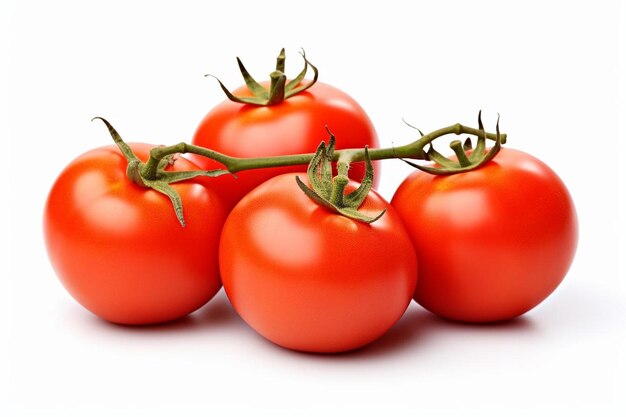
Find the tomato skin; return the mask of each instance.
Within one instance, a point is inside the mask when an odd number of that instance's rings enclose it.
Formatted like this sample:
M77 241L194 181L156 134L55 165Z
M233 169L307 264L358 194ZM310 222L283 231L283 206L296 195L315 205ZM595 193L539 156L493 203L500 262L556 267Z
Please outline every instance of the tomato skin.
M172 185L182 197L186 227L180 227L169 198L153 190L140 187L128 180L125 173L127 162L115 145L90 150L71 162L58 177L49 194L44 211L44 236L49 259L63 285L80 304L103 319L120 324L153 324L181 318L202 306L214 296L221 287L217 257L219 236L226 214L223 204L202 178ZM153 145L141 144L129 144L139 158L145 161ZM176 170L198 169L195 165L179 156L169 169Z
M362 148L367 145L371 148L379 146L376 131L367 114L355 100L341 90L318 81L307 90L297 94L276 105L268 106L258 106L236 103L227 99L211 110L200 123L194 135L193 143L234 157L257 157L309 153L314 153L321 141L329 139L325 126L336 136L336 148ZM223 176L216 178L213 186L231 209L245 194L268 179L282 173L307 170L305 165L242 171L233 176ZM204 169L222 168L221 164L203 157L191 156L190 159ZM365 172L363 163L356 163L351 165L350 178L360 181ZM235 96L250 95L250 91L245 86L235 91ZM377 173L381 165L374 160L374 168Z
M236 312L256 331L274 343L293 350L316 352L339 352L359 348L382 336L403 314L410 302L416 285L417 267L413 248L399 218L391 206L372 190L360 208L367 214L379 213L384 208L389 209L380 219L370 225L355 221L329 211L310 200L297 186L294 173L272 178L245 196L229 215L224 227L220 244L220 268L225 291ZM298 174L304 182L307 174Z
M505 147L494 159L479 169L465 173L438 177L419 171L410 174L398 188L391 202L402 218L412 239L419 262L420 279L416 288L415 301L432 312L447 319L470 322L491 322L512 319L532 309L556 289L566 274L575 254L578 232L577 220L573 202L563 182L546 164L526 153Z

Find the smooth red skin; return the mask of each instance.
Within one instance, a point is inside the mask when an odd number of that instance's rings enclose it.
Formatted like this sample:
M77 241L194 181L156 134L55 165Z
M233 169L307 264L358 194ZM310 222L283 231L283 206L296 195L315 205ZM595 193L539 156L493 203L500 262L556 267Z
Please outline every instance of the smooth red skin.
M255 157L310 153L314 153L321 141L328 141L327 125L336 138L336 148L362 148L366 145L371 148L379 146L376 131L367 114L355 100L339 89L323 83L318 82L309 89L273 106L262 106L246 105L226 100L210 111L200 123L193 138L193 143L234 157ZM215 179L212 184L229 207L233 207L246 193L270 178L283 173L307 170L305 165L237 172L237 178L227 175ZM223 168L220 163L194 155L189 158L204 169ZM350 178L361 181L364 174L364 164L353 163L349 174ZM251 95L246 86L236 91L235 95ZM375 160L374 169L379 175L380 162Z
M216 195L201 179L173 185L182 198L186 227L181 227L168 198L155 191L137 186L127 179L125 172L127 163L117 148L113 145L88 151L70 163L58 177L49 194L44 213L44 235L49 258L61 282L72 296L87 309L103 319L120 324L150 324L164 322L184 317L209 301L221 287L217 257L219 236L226 214L224 207ZM151 145L142 144L130 144L139 158L146 161ZM180 157L173 164L173 170L187 170L198 169L194 164Z
M225 291L235 310L253 329L272 342L289 349L312 352L340 352L359 348L379 338L397 322L411 301L417 278L416 258L409 238L395 210L372 190L360 210L373 214L388 209L382 218L369 225L352 220L331 212L310 200L297 186L294 174L284 174L267 181L243 198L230 214L224 227L220 245L220 268ZM307 174L299 174L303 181Z
M444 318L469 322L491 322L512 319L532 309L556 289L568 271L576 250L578 230L574 205L565 185L547 165L526 153L505 147L495 159L477 170L450 176L435 176L419 171L408 176L397 190L391 202L404 221L414 244L419 262L420 279L416 288L415 299L423 307Z

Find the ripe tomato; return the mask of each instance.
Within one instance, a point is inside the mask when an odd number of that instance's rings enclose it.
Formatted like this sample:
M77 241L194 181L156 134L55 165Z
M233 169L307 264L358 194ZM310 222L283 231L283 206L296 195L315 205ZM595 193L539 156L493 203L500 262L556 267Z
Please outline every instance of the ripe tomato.
M338 352L358 348L382 336L402 315L410 302L416 285L417 267L413 248L399 217L391 206L372 190L359 210L367 215L377 214L384 209L388 211L373 224L362 223L331 212L315 203L301 191L296 183L295 175L291 173L274 177L252 191L235 206L225 223L220 244L220 269L226 293L237 313L256 331L274 343L295 350L317 352ZM306 173L299 176L307 185ZM355 184L350 182L348 190L354 190Z
M471 322L491 322L514 318L533 308L553 292L563 279L573 259L577 242L577 220L572 200L564 184L546 164L523 152L505 148L493 160L473 171L449 176L435 176L417 171L408 176L397 190L391 202L403 219L411 237L418 257L420 278L415 293L415 300L431 312L449 319Z
M105 320L123 324L147 324L169 321L185 316L209 301L221 287L217 257L219 236L226 214L222 203L201 178L171 185L182 197L186 227L181 227L169 198L153 190L139 187L126 178L127 162L115 144L86 152L68 165L54 183L47 200L44 216L44 235L49 258L61 282L72 296L87 309ZM188 160L178 157L168 170L192 170L198 168ZM153 145L141 144L129 144L138 157L145 161Z
M336 136L336 148L362 148L366 145L371 148L378 147L377 135L372 123L360 105L344 92L329 85L318 82L307 90L297 94L278 104L267 106L260 106L238 103L226 100L209 112L201 122L194 135L193 143L234 157L256 157L308 153L313 153L321 141L329 138L325 126ZM282 173L304 171L307 166L290 166L238 172L236 177L225 175L214 179L213 185L229 207L233 207L245 194L268 179ZM191 156L192 160L204 169L224 168L218 163L201 157ZM361 180L365 171L362 162L351 165L350 178ZM244 86L233 93L238 96L248 96L252 93ZM374 161L374 169L379 172L378 161Z

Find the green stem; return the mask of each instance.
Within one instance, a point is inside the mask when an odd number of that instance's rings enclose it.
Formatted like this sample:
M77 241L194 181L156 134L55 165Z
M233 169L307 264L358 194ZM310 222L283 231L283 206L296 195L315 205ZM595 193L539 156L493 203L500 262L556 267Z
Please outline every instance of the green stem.
M331 195L329 199L330 203L336 206L341 207L343 206L344 191L346 187L349 182L349 178L345 175L340 174L335 177L332 183Z
M153 189L167 196L171 201L180 224L185 227L182 203L179 194L170 184L199 176L214 177L228 173L233 174L245 170L297 165L308 165L307 172L313 188L306 186L300 179L296 178L298 185L308 196L321 205L350 218L368 223L375 221L383 215L384 211L373 217L359 213L358 208L371 188L374 175L371 160L392 159L399 159L421 170L438 175L447 175L472 170L493 159L506 139L506 134L500 134L498 121L495 134L484 132L479 114L479 129L456 124L432 132L409 144L400 147L384 148L369 150L367 146L362 149L347 149L335 151L335 137L329 132L330 138L327 147L325 142L321 142L316 153L254 158L241 158L229 156L212 150L183 142L174 145L151 148L149 160L145 163L141 162L108 121L99 117L94 118L104 122L112 137L127 161L127 177L139 186ZM164 169L171 161L171 154L193 153L213 160L224 165L225 169L171 172ZM446 158L433 149L432 143L435 139L448 134L470 134L478 137L476 149L471 150L471 140L467 139L465 147L459 140L452 141L451 146L457 157L457 162ZM366 172L359 188L344 196L345 188L349 181L347 174L351 163L365 160ZM417 165L406 159L418 159L435 161L438 165ZM495 141L494 145L486 154L484 141L488 138ZM332 162L337 162L338 175L332 179ZM464 151L471 151L469 158Z
M123 140L119 134L111 124L105 119L99 116L92 118L92 121L99 120L103 122L107 128L112 138L122 153L126 160L130 163L134 161L139 161L139 160L130 147ZM158 164L158 161L155 162Z
M281 103L285 100L285 95L286 91L285 89L287 78L283 72L276 70L270 74L270 78L269 99L267 105L273 105Z
M285 72L285 60L286 62L285 50L286 49L282 48L277 58L276 63L276 71L283 73Z
M146 178L152 180L156 179L158 172L157 168L160 161L166 156L177 153L191 153L206 157L222 164L233 174L242 171L256 169L308 164L315 154L313 153L266 157L246 158L239 158L226 155L209 149L182 142L175 145L153 148L150 154L150 158L142 167L142 175ZM459 124L455 124L432 132L409 144L397 147L369 149L370 160L399 159L426 159L424 148L439 137L451 134L459 135L466 134L477 136L483 135L488 139L496 141L498 135L491 133L486 133L481 130ZM333 155L333 161L357 162L365 160L365 151L361 148L336 150ZM506 134L501 134L501 143L506 142Z
M471 162L467 156L463 147L463 145L460 140L455 140L450 143L450 147L455 153L459 162L462 167L466 167L471 165Z

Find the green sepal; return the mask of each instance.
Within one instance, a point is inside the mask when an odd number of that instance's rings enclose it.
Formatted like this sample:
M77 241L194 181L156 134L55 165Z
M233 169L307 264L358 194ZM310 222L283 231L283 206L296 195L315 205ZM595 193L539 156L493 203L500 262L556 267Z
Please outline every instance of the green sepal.
M170 184L187 180L202 176L215 177L230 173L226 170L195 170L193 171L159 171L157 175L157 180L149 180L140 176L142 182L145 187L153 189L167 196L170 200L175 211L176 216L182 227L185 227L185 222L184 218L182 201L178 193Z
M486 135L481 118L481 112L479 112L478 120L480 135L479 133L476 146L472 151L471 146L471 142L466 141L463 147L465 150L471 152L468 158L468 165L462 165L460 161L447 158L435 150L431 143L426 153L427 159L434 162L440 166L419 165L403 158L398 158L412 167L434 175L449 175L471 171L480 167L493 159L501 149L504 138L499 129L499 122L500 116L498 115L496 126L496 138L493 145L487 153L485 153L486 141Z
M293 80L287 84L285 91L285 99L286 99L306 90L314 85L318 81L319 72L316 66L314 65L306 58L304 50L303 49L300 53L305 63L304 67L300 74ZM313 70L314 75L312 80L308 83L302 86L297 87L304 78L308 69L309 65Z
M350 193L345 197L344 201L347 206L355 207L359 207L363 202L367 196L373 185L374 176L373 171L373 166L369 154L367 145L364 149L365 155L366 171L363 179L360 185L357 189Z
M317 73L317 68L310 64L306 58L304 50L300 52L303 57L305 63L304 67L298 75L298 76L287 83L286 88L287 91L291 91L289 97L298 93L295 89L304 79L308 70L308 66L311 65L314 69L314 80L313 82L317 81L318 71ZM284 53L284 48L283 51Z
M382 217L386 213L386 209L383 209L381 212L374 216L367 216L363 214L356 209L349 207L344 208L338 208L338 212L344 216L361 222L369 224L374 222Z
M216 177L227 174L231 173L227 170L219 169L217 170L205 170L183 171L163 171L159 173L159 179L164 181L169 184L187 180L202 176L209 177Z
M429 144L429 148L427 152L428 160L434 162L447 169L455 169L455 162L450 160L440 153L433 148L432 144Z
M246 85L252 93L256 96L261 96L265 95L264 98L268 98L267 90L254 79L249 73L243 64L239 57L237 57L237 62L241 73L244 79ZM222 86L223 89L226 88Z
M474 163L479 162L481 158L485 151L486 145L486 134L481 117L482 111L479 111L478 117L478 121L479 129L481 134L478 136L477 143L475 148L472 152L469 157L471 162Z
M372 223L382 217L385 213L386 209L382 210L380 213L373 217L365 215L352 207L340 207L323 198L310 188L297 176L296 177L297 184L300 188L307 196L320 205L331 211L349 218L355 220L365 223Z
M136 161L140 161L129 146L125 143L119 134L113 126L105 119L101 117L97 116L93 118L90 121L99 120L103 122L107 128L111 136L115 143L118 147L127 161L127 162Z
M308 177L314 190L318 191L323 196L327 197L328 199L331 193L332 181L332 171L330 175L330 181L324 171L319 168L325 165L323 160L326 153L326 143L321 142L309 164L307 170ZM331 137L330 145L334 142L334 137Z
M158 162L156 175L156 179L149 179L142 175L143 169L146 164L138 159L128 144L126 144L113 126L105 119L101 117L95 117L91 120L97 119L102 121L108 129L111 136L123 155L127 161L126 176L134 183L142 187L149 188L167 196L170 200L174 209L176 216L183 228L185 224L182 201L178 193L170 184L187 180L201 176L214 177L231 173L227 170L220 169L214 170L171 171L164 170L170 165L174 163L175 157L172 155L167 155Z
M182 201L178 192L167 183L168 182L158 180L154 181L144 179L144 185L167 196L170 200L172 204L175 211L176 216L180 223L182 227L185 227L185 222L183 212L183 208Z
M336 177L332 178L332 163L334 155L335 138L331 133L328 146L323 142L321 142L307 169L307 174L311 187L307 186L297 175L296 181L301 190L310 198L318 204L331 211L354 220L366 223L371 223L379 219L385 213L385 209L374 216L368 216L358 211L372 187L374 175L373 168L367 147L364 150L365 155L366 171L362 182L358 188L345 196L344 189L349 179L341 173Z
M287 78L284 73L285 65L284 47L278 56L276 66L276 70L270 73L271 83L269 88L265 88L252 77L243 64L241 60L237 57L237 62L244 81L253 96L252 97L236 96L222 83L220 79L210 74L205 75L215 78L228 99L237 103L261 106L268 106L281 103L283 101L311 87L317 82L318 76L318 70L306 57L304 49L300 53L304 61L304 69L292 80L287 83ZM304 85L300 85L306 75L310 66L313 69L314 75L312 80Z

